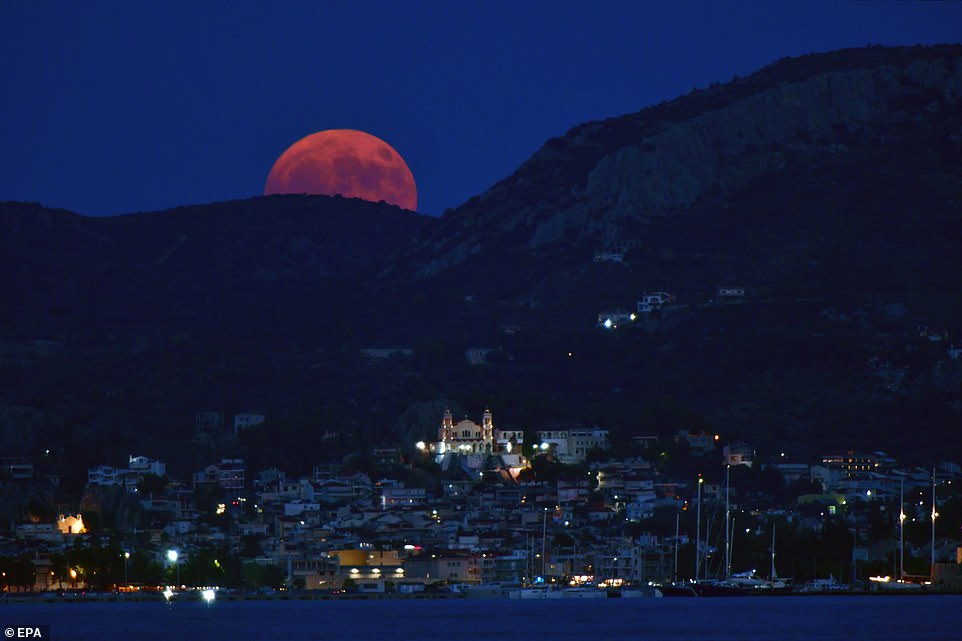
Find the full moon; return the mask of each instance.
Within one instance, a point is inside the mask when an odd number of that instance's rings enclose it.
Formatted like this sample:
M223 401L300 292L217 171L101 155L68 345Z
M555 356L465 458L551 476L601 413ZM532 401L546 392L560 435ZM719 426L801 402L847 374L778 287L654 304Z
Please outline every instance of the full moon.
M263 195L288 194L338 195L376 202L383 201L410 210L417 210L417 190L413 176L404 159L388 144L375 136L356 130L339 129L321 131L307 136L291 145L275 162L268 176Z

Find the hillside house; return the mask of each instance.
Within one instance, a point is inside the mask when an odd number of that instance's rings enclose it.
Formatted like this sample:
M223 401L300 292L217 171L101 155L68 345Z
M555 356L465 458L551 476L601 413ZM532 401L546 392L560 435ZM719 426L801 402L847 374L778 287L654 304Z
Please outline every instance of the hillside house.
M633 312L620 310L616 311L607 311L599 313L597 319L598 326L608 329L616 329L619 325L623 325L635 321L638 316Z
M723 448L723 457L726 465L735 466L743 465L749 467L753 466L755 451L749 444L740 441L725 445Z
M728 303L743 302L746 297L746 291L745 287L737 286L720 286L716 288L715 301L717 303Z
M713 435L705 431L699 432L692 432L688 430L679 430L675 437L675 443L686 442L694 454L699 455L704 455L714 450L720 438L719 435Z
M243 430L263 423L266 419L265 415L259 414L246 413L244 414L239 414L234 416L234 434L237 435Z
M660 310L663 306L674 302L675 298L674 294L666 292L655 292L647 293L642 294L637 303L637 312L646 314Z
M195 488L199 485L216 485L225 490L242 491L245 486L245 479L246 467L243 459L222 459L219 464L213 464L200 471L193 474L193 483Z
M593 261L595 263L609 262L622 263L624 259L624 252L616 249L614 250L606 249L594 252Z
M535 432L535 441L539 450L543 452L550 452L559 461L566 464L576 464L586 460L588 452L594 449L605 450L609 448L609 430L596 429L574 428L572 429L552 429Z

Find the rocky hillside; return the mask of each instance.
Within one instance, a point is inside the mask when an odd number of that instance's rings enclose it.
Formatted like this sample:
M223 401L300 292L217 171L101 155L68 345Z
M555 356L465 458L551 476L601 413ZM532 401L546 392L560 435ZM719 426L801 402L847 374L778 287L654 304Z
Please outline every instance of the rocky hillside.
M431 437L423 411L448 398L473 414L491 406L499 425L531 429L566 421L605 426L617 436L704 428L751 442L762 452L784 447L801 457L839 448L883 449L919 462L934 456L962 456L962 360L948 357L948 346L962 342L962 46L841 51L781 61L754 74L622 117L581 125L547 144L514 174L438 220L381 205L333 197L269 197L97 220L26 204L0 203L0 454L42 458L44 470L70 469L80 484L86 465L117 461L131 452L167 457L176 472L191 472L225 451L296 472L368 445ZM200 443L192 439L194 411L263 412L270 422L247 442ZM633 308L641 291L674 292L676 305L614 332L596 326L599 312ZM619 241L625 249L622 262L594 262L594 252ZM744 287L745 299L721 305L715 290L724 284ZM467 348L485 353L484 364L468 364ZM389 358L370 357L379 348L404 348Z
M717 201L762 175L824 161L823 154L842 158L854 147L885 139L900 125L958 114L962 97L962 46L874 48L841 51L780 61L746 78L710 87L626 116L580 125L561 137L549 141L514 174L446 216L411 253L424 259L419 268L422 274L436 273L504 243L522 242L531 250L562 241L583 240L601 244L631 236L635 224L663 216L685 213L709 201ZM958 145L958 130L946 144Z

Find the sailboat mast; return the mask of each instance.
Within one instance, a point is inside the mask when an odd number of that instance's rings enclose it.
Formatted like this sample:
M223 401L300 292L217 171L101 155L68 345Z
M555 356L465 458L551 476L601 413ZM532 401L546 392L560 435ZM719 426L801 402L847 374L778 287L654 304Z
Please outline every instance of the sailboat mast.
M701 488L703 481L703 479L699 473L698 479L697 494L696 525L695 558L695 575L694 579L697 583L700 573L700 537L701 521L700 517L701 507Z
M543 580L545 577L545 567L546 559L545 555L546 549L545 550L546 540L546 521L548 509L546 506L544 509L543 523L542 542L542 550L541 557L542 561L541 568L541 575Z
M932 500L931 523L931 560L930 571L934 573L935 557L935 522L938 515L936 508L936 470L933 466L932 481Z
M534 585L533 576L534 567L533 560L533 546L532 535L526 531L527 561L526 567L527 579L527 585Z
M904 506L904 477L900 483L900 501L899 524L899 531L900 535L899 546L899 579L904 578L904 523L905 519Z
M674 568L673 579L677 581L678 573L678 548L679 532L680 512L676 511L676 523L674 545Z
M730 499L729 495L730 483L730 463L726 467L726 484L725 507L725 576L727 579L730 575L731 564L730 559Z
M771 569L770 578L772 586L774 588L775 576L775 526L772 522L772 530L771 553Z
M734 539L735 525L735 521L733 517L731 520L731 526L730 530L731 534L729 544L729 550L733 551ZM729 576L730 574L730 565L729 566ZM730 557L728 562L730 563Z

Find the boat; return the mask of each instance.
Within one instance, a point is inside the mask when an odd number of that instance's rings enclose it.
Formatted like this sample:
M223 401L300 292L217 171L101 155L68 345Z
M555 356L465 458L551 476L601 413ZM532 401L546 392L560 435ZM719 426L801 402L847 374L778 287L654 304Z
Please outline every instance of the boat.
M850 591L852 586L838 582L832 574L826 579L814 579L805 583L798 588L797 592L807 594L821 594Z
M693 597L698 596L693 587L693 583L688 581L676 582L655 586L656 596L671 597Z
M731 559L731 527L730 510L728 497L729 477L726 470L725 540L725 576L721 578L700 579L700 522L701 494L700 489L703 478L698 478L699 488L696 519L699 526L696 531L696 560L695 579L687 582L677 582L657 587L662 596L686 596L707 597L730 596L780 595L790 593L792 588L791 584L777 577L775 566L775 531L772 527L771 554L771 578L767 580L757 576L754 569L737 573L730 573Z
M593 586L562 587L557 585L537 585L532 587L520 588L509 592L508 597L514 599L575 599L598 598L607 598L607 592Z
M664 596L657 588L649 585L643 586L626 586L618 588L607 589L607 596L610 598L648 598Z
M692 589L697 596L746 596L788 594L791 590L791 586L784 581L777 578L773 580L766 580L756 575L754 569L739 573L735 573L725 579L700 581L692 584Z

